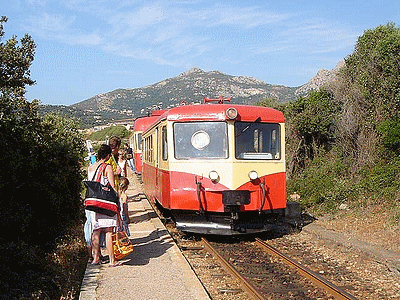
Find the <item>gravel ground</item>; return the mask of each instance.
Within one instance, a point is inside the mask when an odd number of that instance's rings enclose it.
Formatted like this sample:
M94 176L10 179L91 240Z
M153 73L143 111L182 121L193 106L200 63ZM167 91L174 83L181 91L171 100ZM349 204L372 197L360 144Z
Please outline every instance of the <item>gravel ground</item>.
M380 214L379 222L370 217L358 218L342 216L334 218L326 217L315 220L300 231L289 230L266 235L263 239L268 239L269 243L296 260L359 299L400 299L400 270L399 233L395 227L388 227ZM188 251L196 254L188 259L213 298L214 299L246 299L246 296L239 292L235 294L235 289L241 289L229 277L217 276L224 271L217 267L209 260L203 260L208 255L201 251ZM308 299L331 299L331 296L322 297L316 295ZM229 293L222 292L225 288ZM280 299L274 296L270 299Z
M304 227L302 231L271 239L272 244L288 253L306 266L347 291L359 299L400 299L400 234L398 227L390 226L387 214L379 213L379 208L370 208L368 212L352 212L348 211L338 214L335 218L326 216L319 219Z

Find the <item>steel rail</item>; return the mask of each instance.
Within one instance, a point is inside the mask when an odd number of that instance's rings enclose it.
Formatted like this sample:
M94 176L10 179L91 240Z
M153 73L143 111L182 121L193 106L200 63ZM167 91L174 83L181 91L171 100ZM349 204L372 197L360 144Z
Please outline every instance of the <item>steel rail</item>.
M262 300L267 299L261 295L259 291L244 278L238 271L213 248L205 238L202 238L202 242L204 246L204 248L220 261L223 267L240 282L241 285L245 292L247 292L249 296L253 299L258 299Z
M300 272L304 276L329 293L337 299L356 300L356 298L350 294L344 291L337 286L327 280L311 270L301 265L284 254L279 251L275 248L258 238L256 238L256 243L265 249L271 254L279 257L284 260L284 262L290 265Z

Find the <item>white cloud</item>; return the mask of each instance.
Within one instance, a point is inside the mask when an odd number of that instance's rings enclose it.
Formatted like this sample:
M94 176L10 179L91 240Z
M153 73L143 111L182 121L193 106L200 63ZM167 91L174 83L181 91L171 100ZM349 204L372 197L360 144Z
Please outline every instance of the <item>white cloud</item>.
M67 17L62 15L43 13L37 16L33 16L28 19L28 24L24 27L32 34L34 34L50 40L54 40L71 45L83 45L87 46L100 45L103 39L97 32L88 33L75 29L74 25L76 22L76 16L71 16Z
M67 17L60 14L50 14L45 12L38 15L28 18L29 25L28 26L30 30L38 34L44 35L48 35L57 32L65 31L70 28L70 26L76 21L74 16Z
M180 66L189 65L193 58L203 56L206 60L209 55L223 52L225 60L237 61L238 57L233 56L241 46L251 55L262 55L266 53L298 52L303 53L329 53L345 48L355 41L357 35L346 29L344 25L304 17L300 14L274 12L259 6L246 6L214 4L208 7L191 1L168 1L142 2L122 1L112 4L104 0L67 0L65 13L53 14L44 12L29 19L29 31L49 39L54 39L72 45L96 46L107 52L122 56L152 61L158 64ZM246 45L247 40L242 37L247 35L254 37L250 45ZM91 20L86 24L86 18Z
M158 24L162 22L165 18L164 11L162 7L158 5L149 5L147 6L141 7L139 10L133 13L131 19L128 19L127 22L130 26L144 26Z
M319 53L331 53L345 49L353 45L358 35L350 29L346 28L342 25L316 19L304 21L300 19L295 19L290 22L287 27L280 30L274 35L272 40L267 43L253 49L253 52L258 54L265 53L293 52L300 53L316 54Z
M279 23L288 19L292 17L292 14L282 13L277 13L264 10L259 7L241 7L221 6L217 6L207 9L201 12L206 19L210 22L211 26L218 26L223 25L228 26L241 27L247 29L254 28L270 24Z
M36 6L43 7L47 5L48 1L49 0L26 0L28 5L32 6Z
M77 34L73 36L69 35L61 35L57 38L61 41L71 45L75 45L92 46L101 45L103 41L103 39L99 34L95 33L90 33L92 34Z

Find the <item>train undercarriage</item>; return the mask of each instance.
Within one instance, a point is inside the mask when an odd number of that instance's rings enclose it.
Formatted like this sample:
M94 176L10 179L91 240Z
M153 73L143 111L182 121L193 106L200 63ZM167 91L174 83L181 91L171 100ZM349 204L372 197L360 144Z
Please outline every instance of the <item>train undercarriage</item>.
M301 209L299 204L295 202L289 202L286 209L278 209L271 211L255 211L247 212L239 211L239 207L230 207L230 212L219 213L200 211L194 211L172 210L170 213L178 229L184 232L199 234L220 235L242 235L259 233L274 230L285 224L289 224L295 227L302 228L301 213Z

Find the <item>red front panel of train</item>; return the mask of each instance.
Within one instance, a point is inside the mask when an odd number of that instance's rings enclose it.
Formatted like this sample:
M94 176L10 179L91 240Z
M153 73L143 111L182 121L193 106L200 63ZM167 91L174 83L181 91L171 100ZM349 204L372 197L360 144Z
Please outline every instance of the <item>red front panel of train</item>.
M207 178L191 174L158 170L151 166L145 165L146 171L145 170L146 178L143 178L145 184L146 192L151 198L156 199L167 209L196 210L200 210L200 205L198 196L198 185L200 190L200 197L202 205L205 211L220 212L224 212L224 206L222 202L222 191L230 190L220 184L215 184ZM262 200L263 192L260 186L260 183L265 186L265 198L263 210L286 208L286 197L285 172L273 174L262 177L253 182L247 182L237 189L240 190L250 190L250 204L242 206L242 211L250 211L259 210L262 204Z

